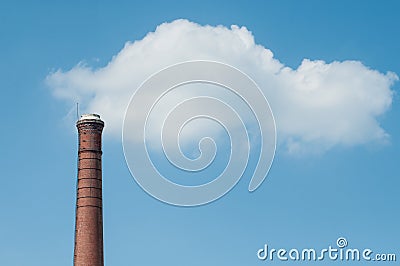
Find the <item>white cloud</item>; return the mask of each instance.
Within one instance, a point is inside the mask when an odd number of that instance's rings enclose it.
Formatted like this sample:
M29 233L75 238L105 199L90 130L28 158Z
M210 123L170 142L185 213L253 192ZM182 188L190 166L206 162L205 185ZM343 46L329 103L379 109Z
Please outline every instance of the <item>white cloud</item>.
M124 113L132 94L146 78L157 71L172 64L189 60L214 60L232 65L243 71L256 81L269 101L276 120L279 144L290 152L313 151L324 151L338 145L358 145L370 142L385 142L389 135L379 124L378 118L390 108L393 96L392 85L399 78L393 73L383 74L367 67L357 61L348 61L327 63L323 61L314 61L305 59L297 69L287 67L273 57L273 53L268 49L255 43L252 33L244 27L232 26L230 29L222 26L202 26L186 20L177 20L159 25L155 31L149 33L141 40L126 43L124 47L105 67L93 69L81 63L67 71L59 70L48 75L47 83L57 98L73 102L79 101L85 112L95 112L101 114L106 122L108 135L120 138Z

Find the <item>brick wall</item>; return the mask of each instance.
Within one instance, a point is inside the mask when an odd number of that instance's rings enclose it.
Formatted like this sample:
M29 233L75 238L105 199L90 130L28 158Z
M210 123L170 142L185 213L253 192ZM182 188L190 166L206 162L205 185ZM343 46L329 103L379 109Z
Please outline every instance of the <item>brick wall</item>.
M102 177L101 160L102 152L101 143L102 131L105 123L99 119L80 118L77 123L79 139L78 160L77 200L76 205L75 240L74 257L74 266L104 266L103 247L103 232L102 209Z

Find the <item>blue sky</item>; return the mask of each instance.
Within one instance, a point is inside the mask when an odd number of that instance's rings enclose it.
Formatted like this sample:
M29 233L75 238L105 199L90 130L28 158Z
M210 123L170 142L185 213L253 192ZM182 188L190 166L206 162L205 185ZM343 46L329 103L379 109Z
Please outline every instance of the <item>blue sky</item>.
M201 27L222 25L229 29L231 25L245 26L257 44L273 52L274 58L295 71L305 59L322 60L327 64L337 61L354 60L384 75L389 71L400 75L400 62L397 50L400 46L398 9L400 5L394 1L336 1L328 3L317 1L266 1L262 2L200 1L193 3L173 1L122 2L90 1L49 1L38 4L33 2L3 1L0 8L1 60L0 64L2 127L0 166L2 170L0 182L0 265L71 265L73 257L77 139L75 125L69 113L74 107L74 102L55 96L54 89L47 82L49 75L59 70L66 75L81 61L92 71L103 68L124 48L125 43L141 40L159 25L183 18ZM254 194L246 191L251 176L244 176L235 188L219 200L201 207L185 208L167 205L149 196L135 183L126 165L120 137L107 119L103 151L105 265L231 265L296 264L292 262L259 261L255 253L266 244L274 248L324 248L335 243L338 237L345 236L352 248L369 248L377 252L400 254L398 201L400 141L398 81L389 88L394 92L391 106L372 118L390 136L383 141L369 137L365 141L346 143L346 133L337 141L322 137L322 150L291 154L281 144L268 177ZM350 117L370 105L353 105L344 117ZM294 132L288 130L277 136L281 139ZM288 109L277 101L274 109ZM324 265L333 265L340 262L323 261ZM349 265L363 265L362 262L345 262ZM321 145L304 141L304 145ZM379 262L383 265L392 265L396 263Z

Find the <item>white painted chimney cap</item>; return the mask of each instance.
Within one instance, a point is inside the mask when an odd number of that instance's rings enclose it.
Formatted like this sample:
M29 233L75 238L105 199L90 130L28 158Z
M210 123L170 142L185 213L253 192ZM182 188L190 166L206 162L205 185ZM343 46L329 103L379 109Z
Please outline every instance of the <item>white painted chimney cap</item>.
M82 116L81 114L79 121L86 120L97 120L101 121L100 116L101 115L95 114L83 114Z

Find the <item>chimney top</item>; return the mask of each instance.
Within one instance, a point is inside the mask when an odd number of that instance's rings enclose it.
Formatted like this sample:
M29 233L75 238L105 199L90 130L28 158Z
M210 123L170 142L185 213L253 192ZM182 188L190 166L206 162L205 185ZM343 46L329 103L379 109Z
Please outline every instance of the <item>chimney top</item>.
M96 114L83 114L82 116L81 114L79 121L84 120L101 120L100 117L100 115Z
M93 123L100 124L104 126L104 122L100 119L100 115L96 114L82 114L77 122L77 125L89 123Z

